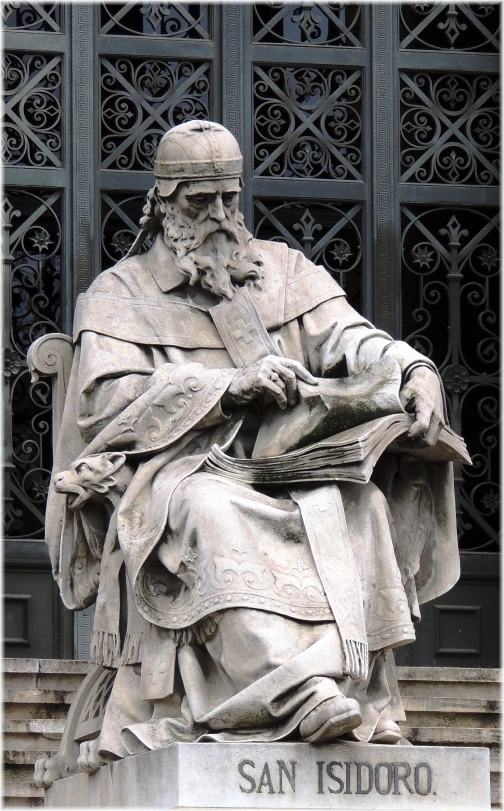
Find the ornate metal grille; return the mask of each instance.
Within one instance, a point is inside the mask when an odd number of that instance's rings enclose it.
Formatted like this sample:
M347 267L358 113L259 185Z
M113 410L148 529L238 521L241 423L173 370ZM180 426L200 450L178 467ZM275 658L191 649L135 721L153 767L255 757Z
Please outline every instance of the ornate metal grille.
M132 244L138 232L138 222L139 214L145 203L145 194L117 193L108 193L102 192L102 213L101 217L102 225L102 252L101 271L116 263L125 256ZM151 240L146 240L142 249L147 250L151 245Z
M186 120L209 118L209 64L205 62L200 64L184 61L116 59L104 59L101 62L101 147L103 169L129 169L152 170L153 161L158 142L167 129Z
M61 55L47 55L25 52L7 52L4 56L3 64L4 86L4 113L3 160L5 164L43 167L47 166L62 167L62 137L61 122L62 112L61 67L62 59Z
M356 308L396 336L402 334L441 365L453 427L465 434L475 466L457 472L461 550L496 550L498 503L497 448L497 236L499 113L497 64L500 6L494 3L365 4L328 2L188 3L171 2L29 3L7 1L0 8L6 30L4 162L9 201L5 210L5 301L13 301L4 335L4 391L14 413L6 415L5 436L13 451L6 459L6 517L8 538L43 538L44 495L50 468L50 394L45 384L30 385L26 364L26 346L41 333L58 329L69 332L75 297L101 271L124 256L136 234L158 140L168 127L190 118L210 118L224 123L239 139L245 158L243 205L248 227L260 238L284 240L330 270Z
M320 204L291 201L278 204L255 199L255 234L256 238L286 242L293 248L303 252L314 263L323 265L343 288L353 306L360 309L361 305L362 271L362 238L361 234L363 209L362 204Z
M288 177L348 179L362 179L361 165L362 161L361 142L362 125L361 118L361 72L357 70L256 66L254 88L254 170L256 176Z
M64 6L59 2L54 3L36 2L32 3L26 2L16 2L12 0L3 0L1 11L3 26L10 30L37 32L61 32L64 12Z
M287 44L327 45L349 47L362 47L361 36L361 10L359 4L342 2L316 3L303 1L299 3L287 4L279 2L266 2L254 4L254 16L253 41Z
M400 74L401 134L401 182L497 185L499 181L500 109L500 94L498 78L482 74L465 74L409 73L403 70Z
M52 461L50 428L51 418L51 387L43 380L32 385L26 363L26 354L31 343L40 335L60 330L61 236L62 195L60 191L32 193L25 190L9 189L4 204L4 227L8 235L10 255L7 267L10 271L11 311L12 316L10 346L5 349L4 374L8 380L13 412L12 425L12 466L9 472L10 499L4 512L8 537L41 538L44 532L44 512Z
M499 52L498 34L500 29L500 5L492 2L476 3L459 2L455 3L437 2L435 3L401 3L400 8L400 49L446 50Z
M102 3L100 14L100 34L117 36L132 35L148 37L159 36L178 38L186 38L206 40L210 38L210 11L207 3L187 3L149 2L135 3L129 2L124 4L118 3Z
M498 306L499 300L499 232L497 211L458 207L404 206L402 250L404 303L403 321L409 343L435 361L441 373L447 395L450 425L466 439L474 467L465 466L458 474L458 496L460 549L496 551L496 539L498 531L499 488L498 429L499 394L498 382L499 364Z

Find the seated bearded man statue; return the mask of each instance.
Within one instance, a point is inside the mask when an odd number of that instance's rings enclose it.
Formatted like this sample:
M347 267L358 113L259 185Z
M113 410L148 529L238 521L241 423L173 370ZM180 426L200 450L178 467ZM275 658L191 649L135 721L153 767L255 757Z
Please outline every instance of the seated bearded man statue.
M458 578L452 467L388 453L385 474L368 483L323 481L256 485L227 478L207 467L208 454L215 445L237 460L250 459L266 409L287 415L298 402L300 387L316 385L322 379L351 379L390 357L397 367L400 404L413 415L408 435L413 445L433 446L445 424L444 401L436 367L417 351L377 329L355 311L329 273L283 243L257 240L248 232L238 208L243 160L235 138L219 124L191 120L168 131L159 143L154 168L156 183L148 194L139 234L125 259L100 275L78 301L74 332L75 353L66 400L48 515L48 535L54 570L66 606L77 610L97 601L90 659L118 671L98 739L81 747L81 766L91 771L103 762L182 741L275 741L285 738L320 744L342 736L363 742L398 743L401 713L390 650L414 640L420 604L448 590Z

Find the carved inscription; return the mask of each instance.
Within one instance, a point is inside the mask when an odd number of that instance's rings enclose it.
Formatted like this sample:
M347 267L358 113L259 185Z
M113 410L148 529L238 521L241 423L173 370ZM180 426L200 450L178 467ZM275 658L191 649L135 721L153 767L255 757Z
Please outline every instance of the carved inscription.
M321 761L316 761L313 783L314 793L321 794L350 794L365 795L374 792L381 795L414 795L425 796L436 793L432 788L432 770L428 762L420 762L414 766L405 761L389 762L381 762L374 765L366 761ZM275 794L296 793L296 771L297 761L277 760L273 762L257 762L251 759L244 759L238 764L239 788L242 793Z

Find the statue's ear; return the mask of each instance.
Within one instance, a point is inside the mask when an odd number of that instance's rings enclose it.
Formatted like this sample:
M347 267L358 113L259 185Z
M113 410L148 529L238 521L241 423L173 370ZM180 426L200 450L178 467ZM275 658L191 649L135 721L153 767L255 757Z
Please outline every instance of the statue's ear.
M112 470L108 472L108 475L112 475L120 469L124 464L126 460L125 454L116 452L112 452L107 454L108 461L112 464Z

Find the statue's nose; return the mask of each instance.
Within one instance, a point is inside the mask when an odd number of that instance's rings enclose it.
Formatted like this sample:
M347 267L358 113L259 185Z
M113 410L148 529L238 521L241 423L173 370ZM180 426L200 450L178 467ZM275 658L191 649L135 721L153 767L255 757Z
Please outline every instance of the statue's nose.
M210 213L211 218L220 222L222 222L226 217L223 206L222 198L218 195L212 203Z

